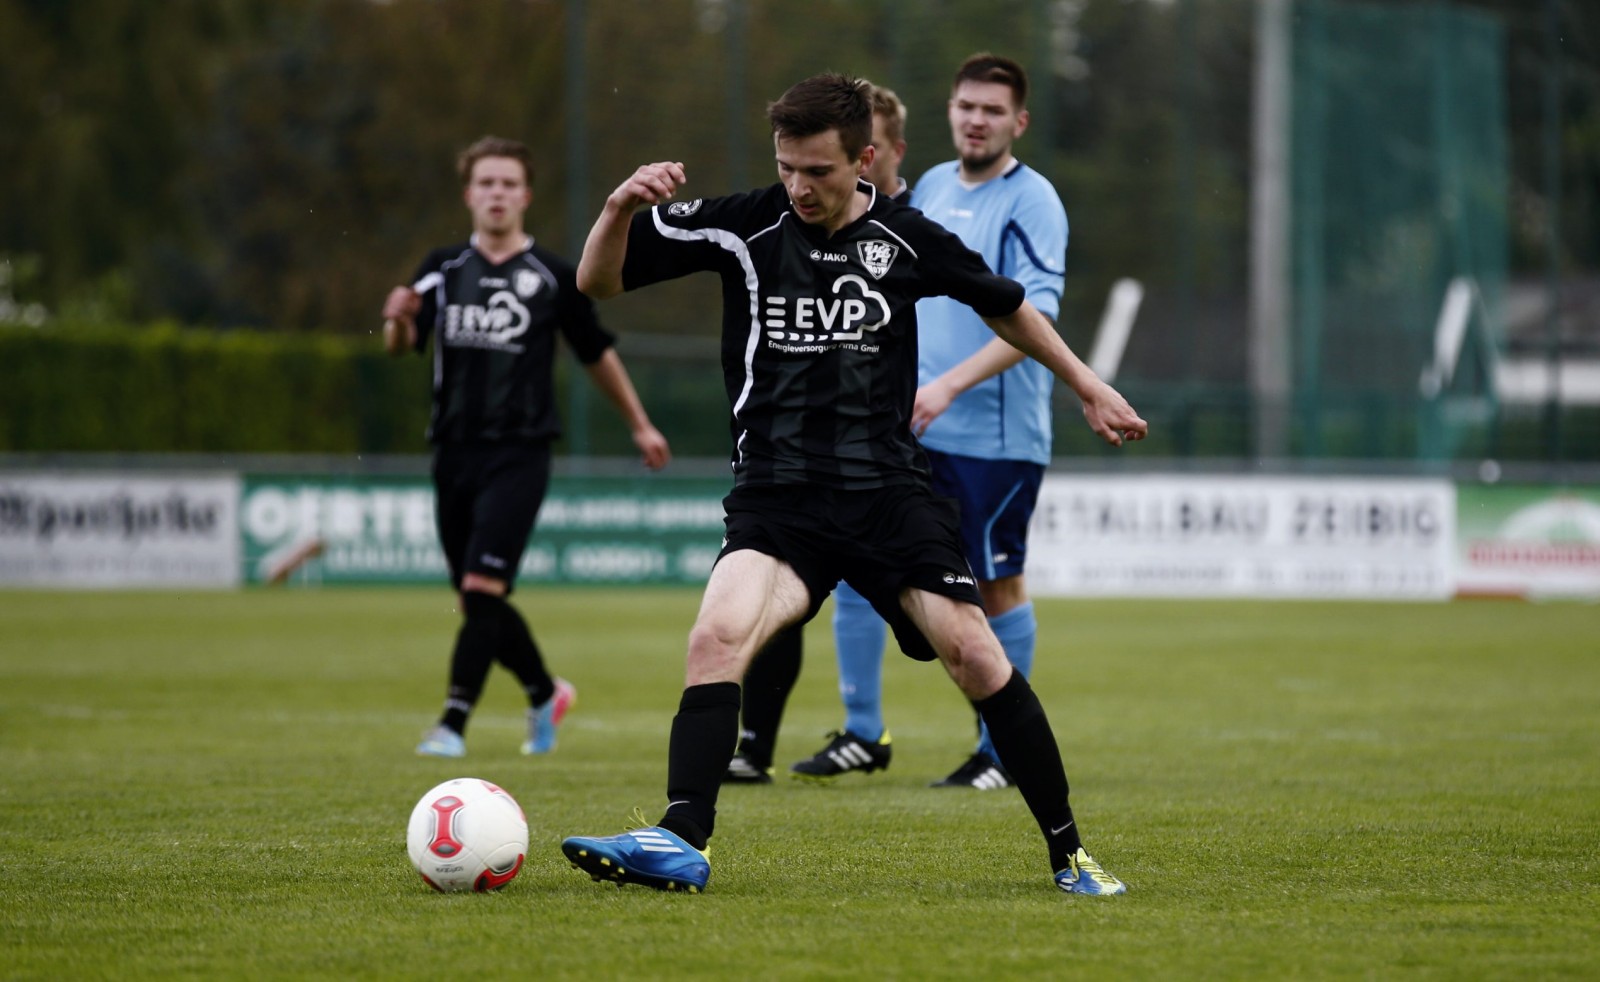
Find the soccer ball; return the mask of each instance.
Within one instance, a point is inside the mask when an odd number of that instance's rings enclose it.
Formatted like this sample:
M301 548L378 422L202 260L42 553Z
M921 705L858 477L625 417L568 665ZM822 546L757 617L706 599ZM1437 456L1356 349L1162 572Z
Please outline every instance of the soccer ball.
M525 859L529 842L527 822L517 801L494 783L474 778L456 778L437 785L421 797L411 813L406 837L411 861L428 885L441 892L484 891L502 888L516 877Z

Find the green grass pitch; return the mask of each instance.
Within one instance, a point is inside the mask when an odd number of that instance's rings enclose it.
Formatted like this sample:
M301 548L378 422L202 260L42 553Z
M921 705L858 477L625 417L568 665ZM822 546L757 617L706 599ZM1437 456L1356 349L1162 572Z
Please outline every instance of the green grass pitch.
M885 707L897 751L890 771L821 788L788 782L723 790L709 891L697 897L596 884L564 863L557 846L564 835L620 832L633 805L655 818L663 806L666 735L682 680L682 644L699 596L685 590L523 590L517 596L552 664L581 694L553 756L521 758L522 705L509 676L497 668L470 732L465 761L417 759L411 749L438 709L455 615L446 589L0 594L0 978L956 978L1597 978L1600 963L1600 607L1587 605L1043 601L1035 685L1051 714L1090 851L1132 888L1124 898L1071 898L1053 889L1040 837L1017 794L927 789L971 749L971 713L938 668L889 655ZM530 821L530 856L518 880L496 895L434 895L406 862L403 825L418 795L456 775L493 779L519 799ZM827 610L808 630L808 659L779 750L780 767L817 749L840 718Z

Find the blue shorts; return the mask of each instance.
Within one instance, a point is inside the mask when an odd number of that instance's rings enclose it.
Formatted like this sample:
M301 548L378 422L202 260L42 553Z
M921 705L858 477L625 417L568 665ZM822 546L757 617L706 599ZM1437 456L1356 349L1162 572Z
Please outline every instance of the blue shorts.
M1045 469L1044 465L1026 461L980 459L925 449L932 469L932 486L937 493L955 499L959 506L962 547L969 565L980 580L992 580L1022 574L1026 555L1027 533Z

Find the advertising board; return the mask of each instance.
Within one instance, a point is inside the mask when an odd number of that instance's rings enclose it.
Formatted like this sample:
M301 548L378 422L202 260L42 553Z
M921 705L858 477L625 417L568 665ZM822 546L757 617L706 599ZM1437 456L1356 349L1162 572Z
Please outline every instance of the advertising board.
M1489 485L1464 485L1459 492L1458 520L1457 587L1462 595L1500 595L1536 598L1600 598L1600 489Z
M1030 533L1027 573L1030 592L1042 596L1200 597L1443 599L1453 594L1454 487L1445 480L1237 477L1176 474L1077 477L1052 473L1045 478Z
M0 474L0 585L15 586L106 588L117 587L231 588L239 584L239 546L236 513L240 482L233 476L135 476L40 473Z
M245 581L257 583L292 577L306 583L443 583L448 575L434 526L432 486L423 478L250 477L245 480L240 508L241 551ZM720 546L725 481L554 478L519 570L519 582L639 584L704 583Z

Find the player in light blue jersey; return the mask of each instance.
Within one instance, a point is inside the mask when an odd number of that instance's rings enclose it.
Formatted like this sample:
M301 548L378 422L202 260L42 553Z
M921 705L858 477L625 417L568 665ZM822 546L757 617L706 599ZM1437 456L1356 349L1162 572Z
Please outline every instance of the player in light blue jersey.
M919 388L912 424L929 456L936 490L959 501L966 557L978 582L988 617L1010 660L1025 677L1031 671L1037 626L1023 577L1027 528L1051 449L1052 374L1002 341L971 311L941 297L918 302ZM955 76L947 113L958 158L931 168L915 184L911 203L984 256L992 270L1023 283L1029 301L1053 321L1059 313L1069 223L1061 202L1050 182L1013 156L1012 145L1028 127L1026 73L1016 62L984 52L966 59ZM887 765L889 745L880 699L884 627L871 608L842 589L836 595L835 629L846 724L825 749L790 768L799 777L829 779L851 771L870 771ZM978 745L970 758L937 785L995 789L1012 783L980 721Z

